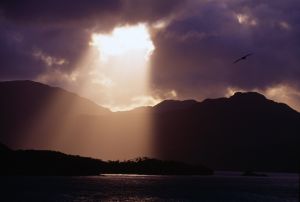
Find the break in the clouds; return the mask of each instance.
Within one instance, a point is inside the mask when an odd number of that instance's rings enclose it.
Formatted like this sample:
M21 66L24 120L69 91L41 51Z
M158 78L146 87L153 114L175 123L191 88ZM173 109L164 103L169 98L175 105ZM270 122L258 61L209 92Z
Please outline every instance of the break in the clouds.
M89 45L91 34L96 31L101 32L109 32L116 26L126 24L133 24L141 22L149 22L158 20L167 16L181 4L180 1L164 1L160 3L157 1L124 0L126 1L114 0L103 0L73 1L69 0L55 1L40 1L36 0L22 1L0 1L0 21L1 65L0 76L2 79L17 78L32 78L48 70L49 63L45 62L42 58L36 59L37 51L49 59L54 61L58 58L69 62L61 67L63 72L75 68L78 59L85 52ZM50 65L55 69L58 65Z
M300 23L300 2L296 0L201 0L189 0L185 1L179 0L105 0L73 1L69 0L57 1L15 1L11 0L0 2L0 79L4 80L17 79L28 79L39 80L76 91L91 72L85 71L88 65L87 53L90 48L91 37L93 33L108 33L118 26L144 23L148 26L155 49L150 59L151 62L148 95L132 95L130 107L138 99L140 104L157 101L161 99L173 97L180 99L202 99L206 97L217 97L226 95L235 90L257 90L274 99L286 102L299 110L300 106L299 92L300 86ZM114 85L114 81L101 72L97 72L98 78L89 78L90 82L98 83L90 93L92 99L101 104L105 100L97 101L108 95L101 95L102 89ZM246 60L233 65L234 59L250 52L255 53Z

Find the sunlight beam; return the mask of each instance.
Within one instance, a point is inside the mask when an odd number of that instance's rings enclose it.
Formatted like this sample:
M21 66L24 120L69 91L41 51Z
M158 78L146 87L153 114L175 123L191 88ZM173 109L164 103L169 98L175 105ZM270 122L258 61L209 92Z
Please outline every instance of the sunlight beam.
M150 35L147 28L144 24L139 24L135 26L128 26L115 28L110 35L98 34L94 33L92 36L92 40L89 45L96 47L99 50L101 59L105 61L111 56L120 56L128 53L129 52L133 52L138 51L143 53L145 60L148 60L155 48L151 40Z

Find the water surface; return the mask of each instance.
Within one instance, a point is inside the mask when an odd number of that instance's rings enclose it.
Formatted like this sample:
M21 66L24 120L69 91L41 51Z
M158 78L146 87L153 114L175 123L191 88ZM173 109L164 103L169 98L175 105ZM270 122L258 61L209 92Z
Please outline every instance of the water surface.
M102 201L190 201L219 202L223 201L230 202L235 202L239 201L246 202L299 202L299 175L275 175L267 177L244 177L237 175L219 175L214 176L150 176L128 175L110 175L90 177L0 177L1 196L0 201L62 201L66 202L71 201L85 202Z

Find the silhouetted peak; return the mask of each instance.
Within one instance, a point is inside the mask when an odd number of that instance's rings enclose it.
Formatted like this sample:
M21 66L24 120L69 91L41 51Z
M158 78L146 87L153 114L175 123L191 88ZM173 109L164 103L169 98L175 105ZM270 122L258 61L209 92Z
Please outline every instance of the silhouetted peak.
M197 101L193 100L186 100L182 101L176 100L165 100L160 103L154 106L154 109L159 111L161 112L163 111L178 110L186 109L198 103Z
M38 86L51 87L49 86L48 85L37 82L30 80L14 80L12 81L0 81L0 85L13 86L28 86L26 87L31 86L31 87L34 86Z
M258 100L263 101L267 100L265 96L259 93L255 92L235 92L237 93L233 93L235 94L228 99L235 100L244 100L253 101L255 100L260 101Z
M0 84L0 90L9 91L13 91L14 93L18 92L25 93L25 90L28 94L29 92L34 94L37 95L37 93L43 93L41 94L50 93L62 93L66 92L75 95L74 93L67 91L61 88L57 87L50 86L45 84L34 81L28 80L15 80L13 81L1 81Z
M22 113L24 114L37 112L39 110L50 104L53 108L52 111L56 111L56 114L61 114L64 110L67 111L71 108L70 102L74 104L72 112L79 114L99 114L110 113L110 110L100 106L93 102L85 98L81 97L74 93L63 89L58 87L54 87L41 83L33 81L27 80L17 80L15 81L6 81L0 82L0 93L1 97L0 102L0 106L4 109L10 109L9 114Z

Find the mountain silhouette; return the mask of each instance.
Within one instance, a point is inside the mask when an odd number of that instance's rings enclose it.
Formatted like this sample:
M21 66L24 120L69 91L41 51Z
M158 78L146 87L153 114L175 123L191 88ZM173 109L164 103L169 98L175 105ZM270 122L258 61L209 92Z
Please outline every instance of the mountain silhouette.
M299 159L300 121L300 114L285 104L275 102L267 99L261 94L254 92L243 93L239 92L229 98L207 99L192 105L188 108L180 109L177 106L173 111L153 113L156 152L159 156L166 159L187 160L193 162L198 161L216 169L234 170L291 171L298 171Z
M8 82L0 82L0 141L13 149L33 149L52 150L107 160L126 159L133 158L137 156L150 156L161 159L203 164L213 169L267 171L298 171L299 157L300 114L285 104L275 102L256 92L236 93L228 98L207 99L201 102L193 100L180 101L172 100L166 100L153 107L143 107L125 112L112 112L86 99L59 88L54 88L40 83L29 81L12 81Z
M0 123L0 141L13 148L21 148L24 141L22 140L28 139L28 148L39 148L39 147L35 142L41 144L40 149L43 148L43 143L48 145L49 141L48 136L55 136L56 130L65 126L69 122L74 121L79 115L86 114L98 115L110 113L108 109L101 107L90 101L75 94L56 87L51 87L47 85L36 82L26 80L24 81L14 81L0 82Z
M95 159L84 157L72 155L67 155L63 153L54 151L38 150L10 150L6 151L0 151L0 160L1 164L0 171L0 175L19 175L42 176L76 176L97 175L101 174L105 166L105 162Z
M182 101L174 100L165 100L155 106L154 110L156 111L154 112L165 112L177 110L182 110L187 109L191 107L196 104L197 104L197 101L193 100L186 100Z

